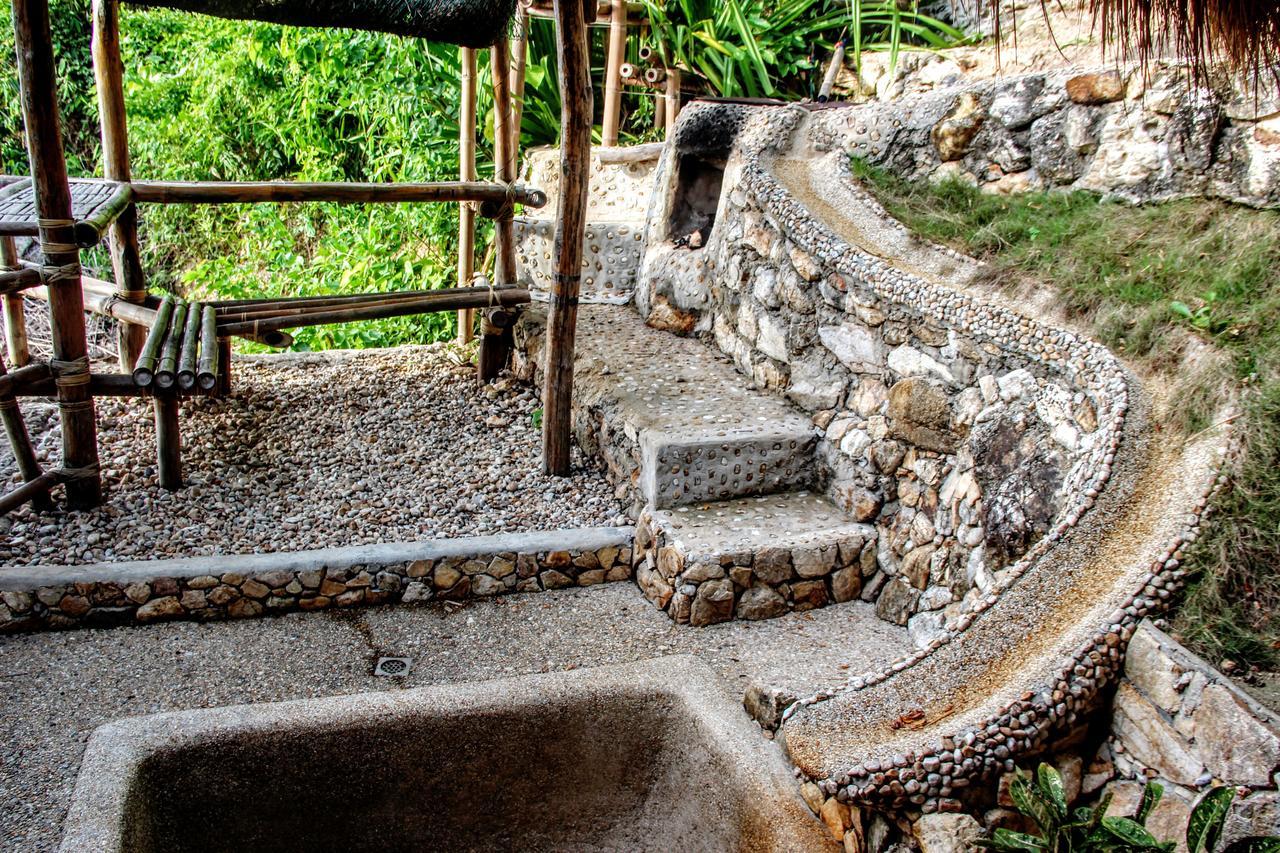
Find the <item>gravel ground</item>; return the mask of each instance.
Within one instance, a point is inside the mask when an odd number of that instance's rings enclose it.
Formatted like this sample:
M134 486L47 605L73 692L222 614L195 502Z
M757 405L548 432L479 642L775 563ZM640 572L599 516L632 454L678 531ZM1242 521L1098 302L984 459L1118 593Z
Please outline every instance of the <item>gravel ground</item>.
M150 403L134 399L98 399L98 425L107 501L95 511L36 516L29 507L0 520L0 562L8 564L73 564L96 561L288 550L381 542L626 523L599 466L578 457L572 478L551 478L541 472L540 437L531 420L540 403L531 389L507 380L480 389L456 346L436 345L355 352L254 357L236 361L232 398L184 402L182 416L186 489L171 494L157 486L153 426ZM43 399L23 402L30 430L46 465L61 458L55 405ZM10 454L0 453L0 485L17 483Z
M0 719L0 795L8 806L0 811L0 850L40 851L55 848L86 740L95 726L120 717L168 710L393 689L611 664L682 653L696 653L721 675L727 695L736 702L752 680L782 685L802 694L848 670L861 671L887 663L908 644L905 631L876 618L870 604L846 604L759 622L737 621L699 629L675 625L627 582L587 588L475 601L461 608L438 604L304 614L227 623L172 623L142 628L87 630L0 638L0 684L7 705ZM410 656L414 661L410 675L401 679L374 678L371 667L381 655Z

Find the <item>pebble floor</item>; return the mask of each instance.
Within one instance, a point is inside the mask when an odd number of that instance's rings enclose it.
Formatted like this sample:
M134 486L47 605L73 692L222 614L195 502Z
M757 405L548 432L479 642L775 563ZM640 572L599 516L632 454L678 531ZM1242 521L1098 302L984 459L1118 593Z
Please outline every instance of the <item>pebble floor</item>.
M0 520L0 564L73 564L98 561L272 551L623 523L620 506L599 469L576 458L574 476L559 480L542 474L540 436L531 417L540 404L530 388L505 380L481 389L475 382L473 369L450 344L368 351L255 357L235 362L233 395L228 399L184 402L181 421L187 488L171 494L157 487L153 419L150 403L135 399L98 399L97 416L107 502L93 511L39 516L25 508ZM22 407L44 464L61 458L55 405L48 401L28 398ZM0 492L17 482L8 450L0 451Z
M611 664L684 653L694 653L721 675L727 696L735 703L752 680L777 684L801 693L850 669L860 671L888 663L907 643L904 630L877 619L868 604L847 604L760 622L733 622L700 629L679 627L645 601L634 584L624 582L588 588L474 601L458 609L438 604L303 614L227 623L174 623L138 628L89 630L0 637L0 687L5 697L0 740L0 850L37 851L55 849L85 743L93 728L112 719L167 710L406 688ZM409 656L414 664L407 678L372 677L373 664L380 655Z

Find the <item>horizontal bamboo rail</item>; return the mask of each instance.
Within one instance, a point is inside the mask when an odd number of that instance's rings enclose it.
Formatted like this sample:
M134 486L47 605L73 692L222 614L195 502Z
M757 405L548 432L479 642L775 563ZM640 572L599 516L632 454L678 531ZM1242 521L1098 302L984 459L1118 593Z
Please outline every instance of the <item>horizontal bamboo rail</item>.
M17 395L24 395L25 389L46 380L51 380L52 373L48 363L34 363L11 371L0 376L0 397L10 394Z
M53 471L44 473L26 482L0 497L0 516L16 509L29 501L34 501L48 494L55 486L66 481L67 477L60 471Z
M21 269L0 271L0 294L7 294L14 293L38 286L42 283L43 279L39 269L25 267Z
M141 181L132 183L134 201L141 203L176 204L209 204L287 202L379 203L440 202L487 202L502 206L507 200L535 208L545 206L547 198L542 190L514 183L510 188L489 182L382 183L228 182L175 182Z
M376 319L469 308L508 307L528 303L530 299L528 290L520 288L478 288L454 289L450 288L432 292L427 295L386 304L357 305L293 315L231 323L220 326L219 333L224 336L250 334L266 337L281 330L305 326Z
M600 147L595 148L593 152L601 164L628 164L653 161L659 159L665 147L665 143L657 142L627 147L614 147L610 148Z
M133 191L129 184L121 184L109 199L97 208L90 217L75 224L74 229L77 242L82 248L90 248L98 244L102 236L133 202Z

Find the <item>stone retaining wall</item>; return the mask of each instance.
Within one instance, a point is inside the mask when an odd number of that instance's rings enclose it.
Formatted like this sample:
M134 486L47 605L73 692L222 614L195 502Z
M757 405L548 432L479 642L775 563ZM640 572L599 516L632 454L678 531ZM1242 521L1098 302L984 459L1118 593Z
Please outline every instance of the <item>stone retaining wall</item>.
M676 151L721 155L705 148L707 138L719 145L727 134L707 131L708 124L745 127L729 158L723 195L707 245L698 251L675 246L662 225L668 220L661 191L650 218L648 247L637 301L651 323L664 323L674 311L684 317L680 327L703 330L758 385L784 395L811 415L822 436L818 446L819 480L830 498L854 520L876 525L877 559L860 562L856 596L874 603L881 618L908 626L917 647L923 649L1012 580L1014 565L1104 483L1127 399L1122 374L1110 353L1072 333L1049 328L922 280L837 237L770 172L784 155L807 152L816 119L797 110L757 110L698 104L676 137ZM875 205L850 176L846 158L812 161L830 172L846 205ZM669 164L659 176L659 188L675 180Z
M410 604L439 600L449 601L628 580L631 576L631 528L596 528L259 555L198 558L67 567L0 568L0 632L9 633L54 628L97 627L178 619L213 620L400 602Z

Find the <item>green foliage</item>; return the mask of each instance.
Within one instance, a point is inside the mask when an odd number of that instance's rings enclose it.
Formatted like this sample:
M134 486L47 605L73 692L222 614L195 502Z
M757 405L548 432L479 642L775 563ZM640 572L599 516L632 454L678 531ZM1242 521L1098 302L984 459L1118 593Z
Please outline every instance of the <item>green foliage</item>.
M1178 847L1174 841L1159 841L1145 828L1146 821L1163 796L1163 786L1150 782L1146 785L1138 807L1131 817L1107 815L1111 800L1109 793L1094 807L1079 807L1069 814L1061 776L1052 766L1042 763L1033 777L1020 769L1010 787L1010 794L1018 811L1033 821L1039 831L1036 835L997 828L990 839L979 841L980 846L1005 853L1023 853L1027 851L1047 851L1051 853L1170 853ZM1205 793L1193 808L1187 824L1185 840L1188 853L1214 853L1236 791L1232 787L1217 787ZM1223 853L1280 850L1280 839L1256 837L1234 842Z
M1140 206L1105 200L1088 193L1040 192L1006 197L987 194L963 182L913 183L856 161L855 170L892 214L924 237L987 260L995 281L1052 287L1064 305L1104 343L1166 375L1182 404L1172 413L1183 435L1203 430L1229 394L1243 387L1241 430L1242 460L1228 487L1215 498L1214 509L1183 564L1197 576L1178 610L1173 630L1194 649L1210 659L1268 666L1280 665L1280 525L1280 322L1280 213L1194 199ZM1181 368L1188 333L1214 345L1195 371Z
M895 57L903 43L939 48L964 42L963 33L908 6L905 10L893 0L652 0L644 0L652 28L651 44L668 66L677 65L702 75L719 95L730 97L796 96L812 94L826 58L843 34L847 34L853 60L857 65L863 51L888 50Z

